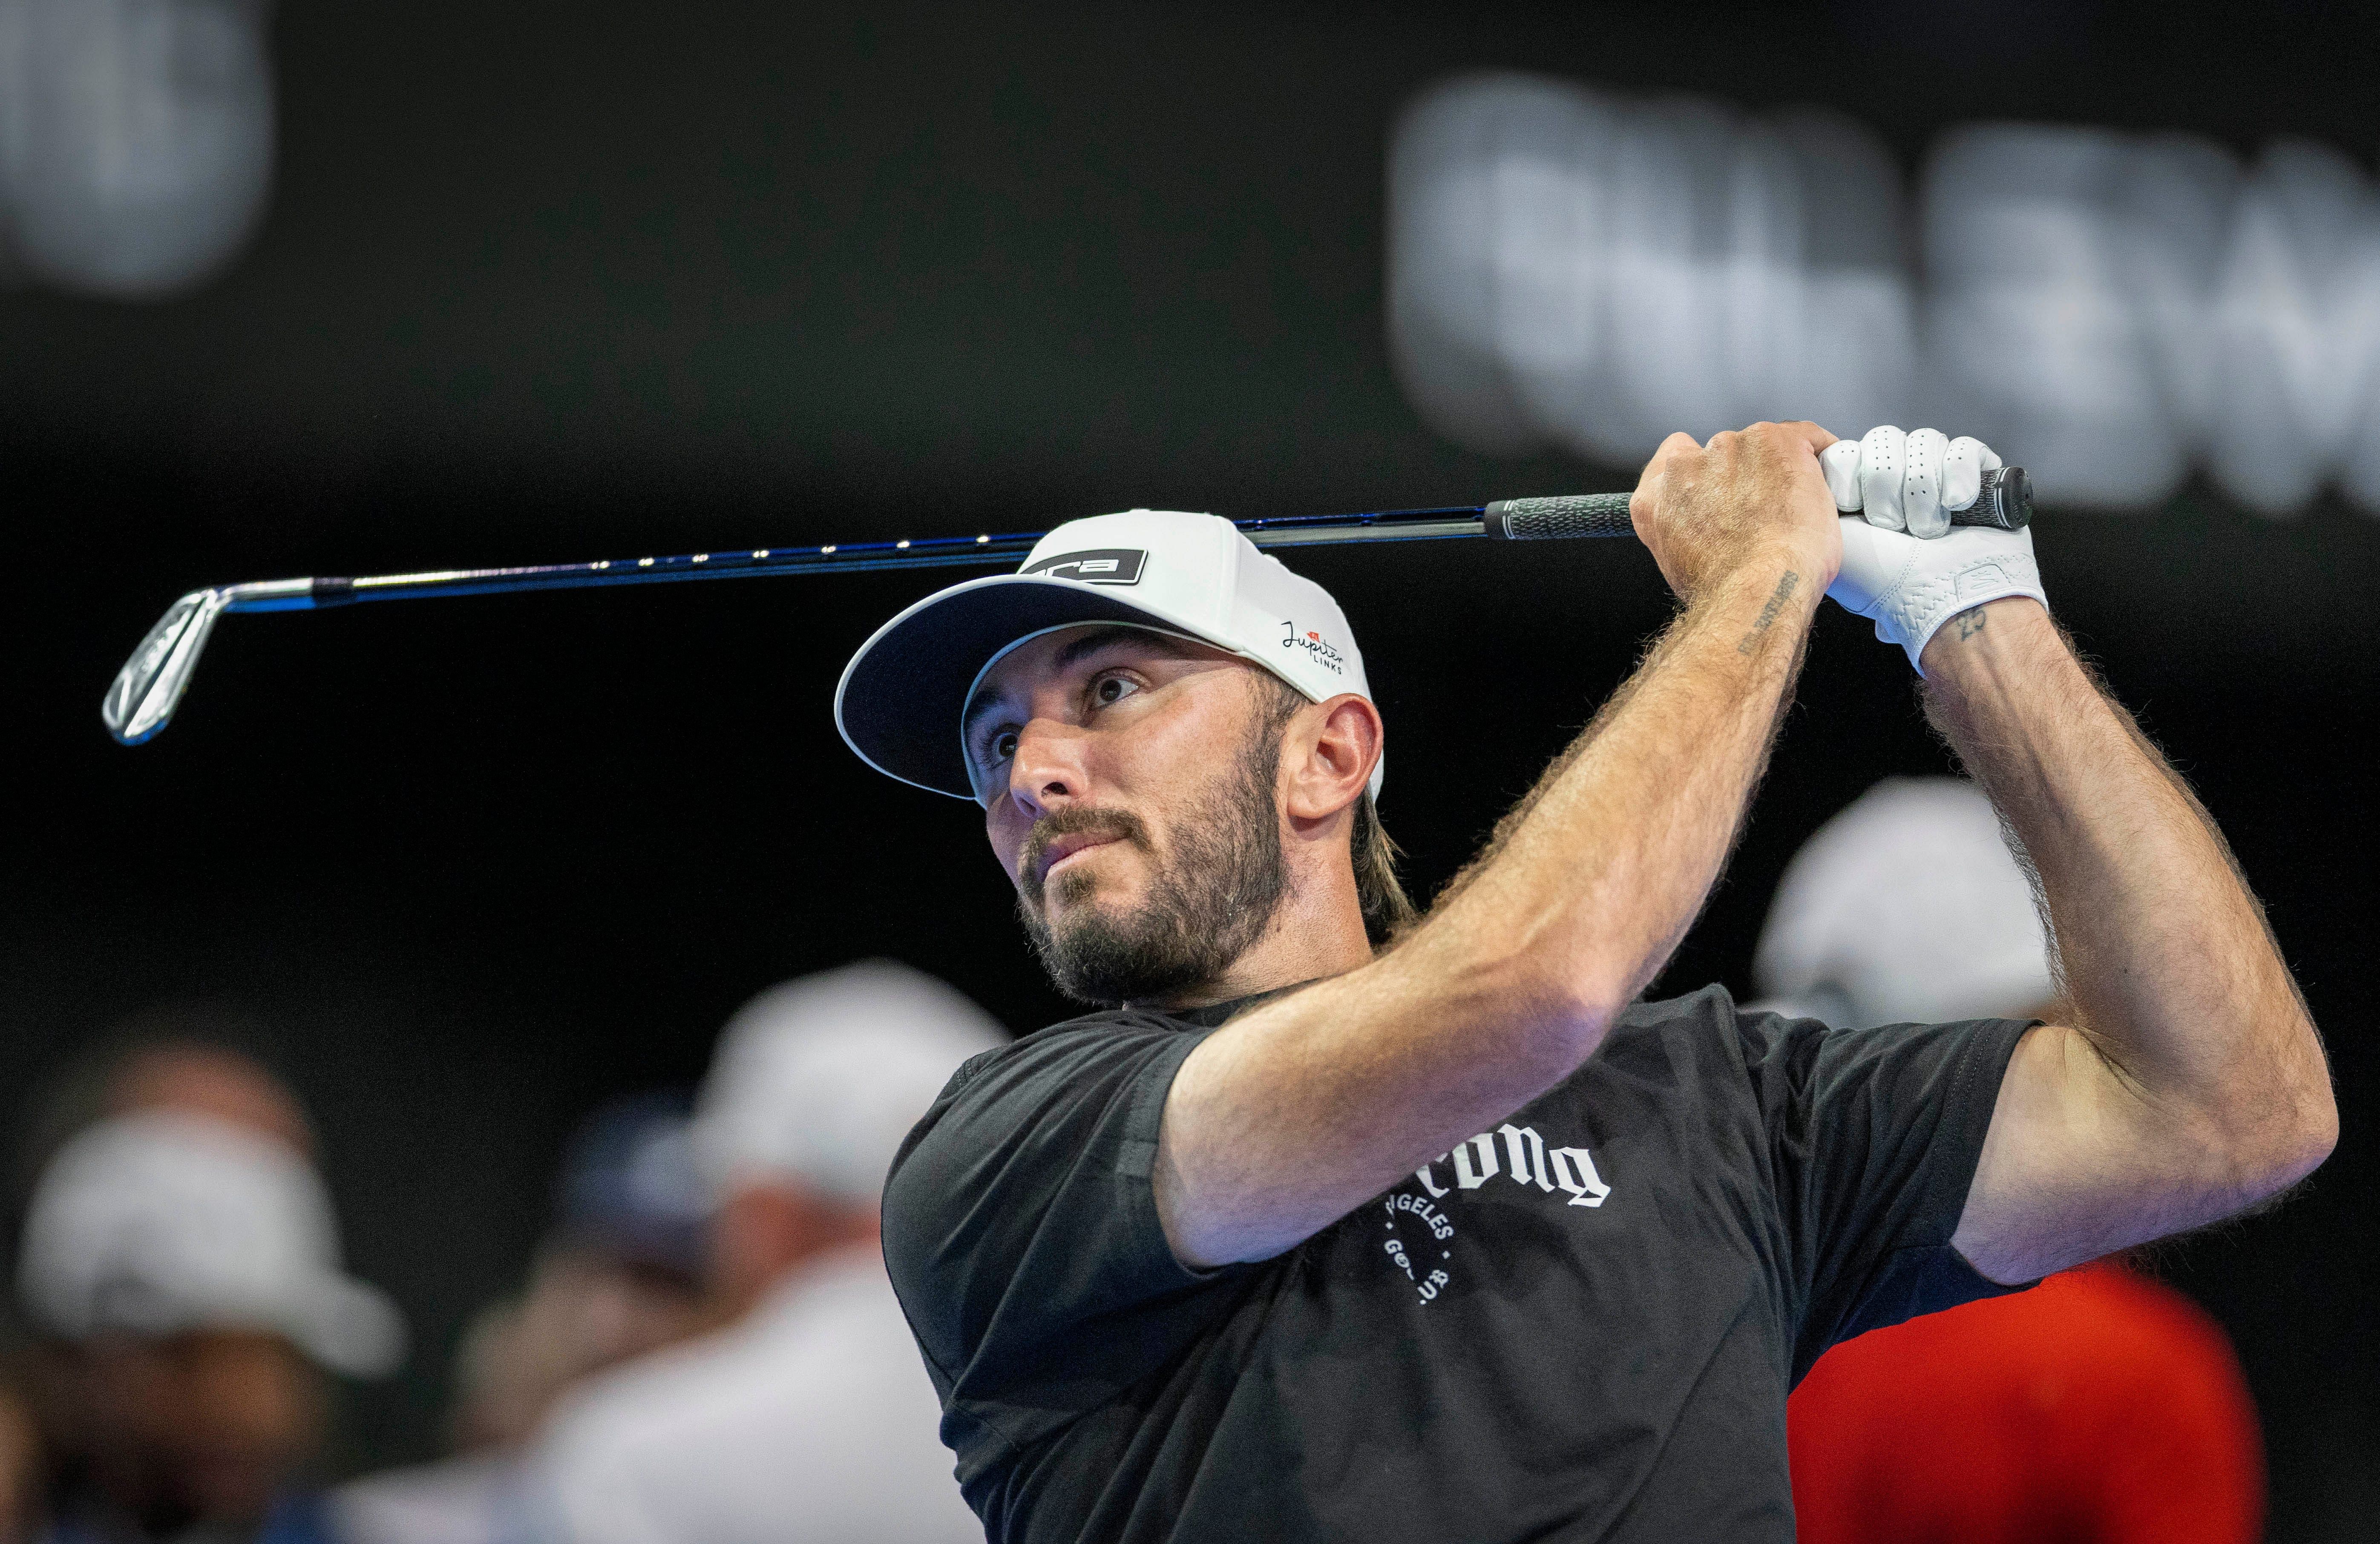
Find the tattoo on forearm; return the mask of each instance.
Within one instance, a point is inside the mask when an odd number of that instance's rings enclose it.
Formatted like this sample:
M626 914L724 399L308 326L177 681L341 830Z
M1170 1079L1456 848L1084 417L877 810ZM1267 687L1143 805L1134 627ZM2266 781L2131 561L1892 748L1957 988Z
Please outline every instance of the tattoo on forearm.
M1958 628L1957 638L1962 641L1984 630L1986 625L1986 614L1981 607L1960 614L1956 618Z
M1758 614L1751 629L1738 644L1737 653L1748 655L1753 651L1760 634L1767 629L1797 589L1800 581L1798 572L1787 571L1780 578L1776 589Z

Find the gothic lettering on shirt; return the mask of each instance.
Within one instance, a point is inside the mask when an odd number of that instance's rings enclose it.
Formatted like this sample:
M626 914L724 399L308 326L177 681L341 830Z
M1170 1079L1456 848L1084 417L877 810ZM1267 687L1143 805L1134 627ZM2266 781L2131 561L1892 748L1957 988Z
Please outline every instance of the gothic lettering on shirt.
M1391 1263L1413 1285L1421 1302L1434 1301L1450 1284L1455 1224L1440 1203L1451 1196L1481 1189L1500 1177L1548 1196L1562 1192L1571 1207L1600 1208L1611 1193L1586 1149L1576 1147L1549 1148L1536 1129L1507 1123L1470 1139L1415 1172L1415 1181L1425 1195L1402 1187L1383 1198L1386 1234L1382 1249ZM1451 1169L1452 1185L1440 1185L1436 1172L1441 1164Z

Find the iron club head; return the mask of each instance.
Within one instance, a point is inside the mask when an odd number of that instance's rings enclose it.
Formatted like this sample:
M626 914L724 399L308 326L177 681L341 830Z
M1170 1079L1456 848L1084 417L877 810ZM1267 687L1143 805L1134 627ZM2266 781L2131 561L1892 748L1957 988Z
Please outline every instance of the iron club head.
M163 729L178 704L215 623L230 596L223 590L211 589L193 591L177 600L145 638L116 675L103 701L102 718L112 736L125 745L140 744Z

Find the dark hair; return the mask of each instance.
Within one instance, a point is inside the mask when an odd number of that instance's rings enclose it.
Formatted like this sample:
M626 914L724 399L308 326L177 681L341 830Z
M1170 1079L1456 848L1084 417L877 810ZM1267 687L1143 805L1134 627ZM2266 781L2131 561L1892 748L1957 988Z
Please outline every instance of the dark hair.
M1367 787L1355 804L1350 839L1350 856L1366 935L1376 950L1388 944L1418 918L1418 912L1402 886L1395 867L1402 850L1381 825L1373 795ZM1252 673L1260 691L1271 694L1264 705L1262 732L1273 739L1276 748L1290 718L1311 700L1292 685L1260 668Z
M1373 796L1367 788L1356 804L1351 839L1351 858L1368 938L1376 949L1385 946L1418 919L1418 910L1404 891L1394 867L1402 850L1385 831L1378 819Z

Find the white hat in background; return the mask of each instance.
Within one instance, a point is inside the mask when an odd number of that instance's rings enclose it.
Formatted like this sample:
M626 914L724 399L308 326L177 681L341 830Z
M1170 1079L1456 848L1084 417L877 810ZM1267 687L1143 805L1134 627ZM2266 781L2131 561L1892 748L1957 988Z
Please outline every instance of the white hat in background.
M764 991L740 1010L724 1030L698 1099L694 1132L697 1156L713 1183L722 1186L752 1179L789 1179L845 1202L875 1204L899 1146L963 1062L1008 1039L999 1025L963 994L938 979L892 962L878 959L796 979Z
M157 1337L197 1329L242 1328L277 1331L331 1370L365 1377L389 1371L403 1358L404 1321L384 1293L341 1271L334 1215L321 1180L305 1160L279 1142L217 1119L181 1112L148 1112L102 1121L70 1139L46 1166L33 1191L20 1253L19 1295L34 1325L51 1335L77 1341L110 1331Z
M1345 692L1371 697L1361 655L1342 611L1324 589L1260 551L1232 522L1208 515L1140 509L1065 522L1041 538L1015 574L988 577L946 589L907 608L878 630L851 659L837 687L835 713L844 738L865 761L899 780L961 797L975 797L962 740L962 715L983 676L999 659L1026 641L1062 627L1099 622L1188 636L1260 665L1316 702ZM1370 780L1375 797L1383 781L1384 759Z
M1790 863L1773 901L1754 963L1756 986L1773 1006L1849 1027L2020 1015L2046 1003L2054 993L2046 945L2030 886L2004 842L1998 817L1982 791L1955 778L1893 779L1878 783L1819 830Z

